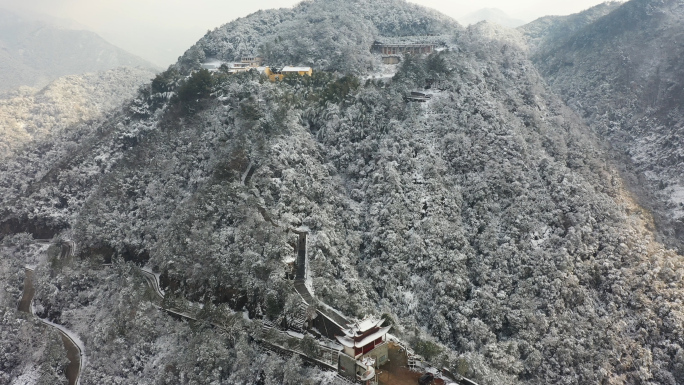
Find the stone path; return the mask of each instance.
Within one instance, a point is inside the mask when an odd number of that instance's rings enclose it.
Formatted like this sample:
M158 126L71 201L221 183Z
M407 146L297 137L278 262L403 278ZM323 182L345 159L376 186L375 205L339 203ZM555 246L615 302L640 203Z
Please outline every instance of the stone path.
M344 329L350 321L340 314L333 310L328 306L318 301L310 292L305 283L307 275L307 250L306 245L308 233L299 233L299 236L297 244L297 265L296 278L294 284L295 289L299 294L307 305L316 307L317 312L331 320Z

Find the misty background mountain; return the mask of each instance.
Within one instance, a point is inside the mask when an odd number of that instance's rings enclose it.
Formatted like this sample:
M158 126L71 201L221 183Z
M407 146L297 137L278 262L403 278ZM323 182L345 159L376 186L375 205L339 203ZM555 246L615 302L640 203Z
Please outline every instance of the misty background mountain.
M93 32L63 28L65 23L53 24L51 20L37 20L25 14L21 15L7 10L0 10L0 94L23 85L39 89L61 76L80 74L107 70L122 66L149 68L156 68L151 63L110 44Z
M483 21L487 21L511 28L515 28L527 24L524 20L513 18L508 15L502 10L494 8L484 8L461 17L457 18L458 22L466 26Z
M88 383L199 383L328 384L337 381L324 371L265 351L254 341L263 337L262 322L293 318L301 309L283 262L293 255L293 235L282 228L306 228L312 285L316 297L351 317L383 316L392 321L394 332L431 362L485 384L608 383L678 384L684 376L684 305L684 265L681 253L667 247L680 241L676 205L669 205L681 174L678 41L684 16L679 2L634 0L622 5L607 4L570 17L541 19L517 31L485 22L465 28L437 12L397 0L315 0L287 9L261 11L211 30L170 67L100 122L76 125L20 151L0 164L0 230L3 234L1 345L10 358L2 362L1 382L30 377L47 384L59 381L58 341L44 339L12 306L21 293L24 265L36 265L36 312L79 333L89 350L83 379ZM272 83L255 72L232 74L199 70L206 60L230 61L259 53L270 63L315 66L314 75ZM427 39L444 49L426 57L405 57L389 79L387 66L369 50L375 41L394 41ZM158 310L151 301L154 296L136 267L144 265L159 273L168 304L198 309L199 320L227 322L226 330L179 321ZM79 254L65 261L53 250L43 255L30 240L54 235L77 242ZM430 93L428 103L409 102L412 91ZM639 177L664 183L634 188Z
M83 0L34 0L23 2L12 0L0 0L0 7L23 13L29 13L41 19L61 18L60 24L79 25L78 29L87 29L95 32L110 42L163 68L176 62L178 57L207 32L223 24L228 20L246 16L260 10L293 7L299 0L259 0L251 2L235 2L229 3L219 0L207 0L197 3L178 1L161 6L156 0L105 0L98 2ZM505 0L482 0L477 3L460 0L452 1L430 0L411 0L412 3L436 9L448 16L458 19L482 8L499 9L516 19L529 21L545 15L565 15L578 12L601 2L601 0L576 0L571 2L559 1L517 0L513 2Z
M542 52L557 48L570 39L580 30L597 21L597 20L610 13L622 5L622 2L616 1L608 1L579 13L567 16L546 16L535 20L519 28L524 35L530 48L536 57L540 56Z

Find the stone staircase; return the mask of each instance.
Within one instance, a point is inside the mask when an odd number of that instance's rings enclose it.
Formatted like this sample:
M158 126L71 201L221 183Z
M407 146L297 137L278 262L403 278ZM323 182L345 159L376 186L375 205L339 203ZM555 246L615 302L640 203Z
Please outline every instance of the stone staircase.
M359 384L359 382L355 381L351 381L351 380L343 376L338 373L334 378L334 380L333 385L352 385Z
M302 332L306 330L307 324L307 318L306 316L308 307L306 303L302 302L299 306L295 314L286 316L287 323L289 328L297 332Z
M311 294L306 286L305 281L302 279L296 279L294 283L295 290L299 293L305 303L309 305L315 306L317 301L315 299Z
M298 235L297 248L296 275L296 280L306 280L306 270L307 266L306 262L306 247L307 233L301 233Z
M323 354L323 358L324 362L328 363L333 366L337 366L338 364L340 352L332 349L325 349L324 353Z
M422 361L423 363L422 357L418 355L411 349L401 342L395 341L406 353L407 355L408 365L411 370L415 370L419 367L422 368Z

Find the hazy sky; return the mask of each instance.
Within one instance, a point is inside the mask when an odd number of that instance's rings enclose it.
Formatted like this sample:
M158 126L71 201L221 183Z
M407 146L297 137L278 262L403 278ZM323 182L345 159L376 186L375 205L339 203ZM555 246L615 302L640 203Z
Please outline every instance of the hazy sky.
M0 0L0 8L21 9L41 13L60 18L69 19L98 33L110 42L159 65L165 67L173 62L208 30L226 23L238 17L245 16L260 9L290 7L300 0L110 0ZM530 21L544 15L563 15L577 12L603 2L602 0L482 0L475 1L456 0L411 0L409 1L436 9L450 16L457 18L483 8L499 8L514 18Z

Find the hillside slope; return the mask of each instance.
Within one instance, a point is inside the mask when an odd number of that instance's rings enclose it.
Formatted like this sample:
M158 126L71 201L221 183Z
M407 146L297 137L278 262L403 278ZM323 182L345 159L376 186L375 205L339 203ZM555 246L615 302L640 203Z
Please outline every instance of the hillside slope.
M25 87L11 93L6 94L4 98L0 98L0 157L4 157L29 142L41 139L49 135L56 134L67 127L97 120L110 110L118 107L136 94L140 86L149 82L156 75L151 70L124 67L100 73L68 76L57 79L42 90L37 90Z
M40 266L36 302L42 314L80 333L90 350L87 378L103 384L137 381L291 384L333 382L318 371L262 352L252 338L260 329L260 319L275 321L296 313L298 302L284 262L294 254L291 228L308 230L311 281L316 297L351 317L385 314L396 321L395 332L433 362L486 384L673 383L684 374L684 352L679 341L684 325L682 257L655 241L651 216L634 202L587 126L548 89L523 50L508 42L492 39L486 23L454 31L445 51L423 58L406 58L391 81L363 80L353 75L372 68L370 45L353 48L349 40L330 39L331 46L359 53L343 63L348 73L315 72L313 77L292 77L274 84L252 72L233 75L197 71L203 54L228 59L240 54L233 43L288 19L336 32L357 24L352 41L371 43L374 39L416 34L443 18L415 24L423 11L402 1L355 1L349 18L317 17L339 11L337 0L308 1L292 10L262 12L234 22L206 35L179 63L159 76L120 112L94 130L85 127L17 155L0 166L0 228L12 248L23 231L74 238L81 257ZM172 321L149 304L151 294L131 265L145 264L159 272L169 301L202 303L203 317L230 320L234 324L227 334L199 325ZM339 49L313 50L314 63L337 63ZM433 95L427 104L406 101L415 89ZM257 50L261 40L243 40L245 50ZM389 23L380 14L399 15ZM113 268L100 266L112 259Z
M625 165L625 175L631 175L630 187L639 195L643 203L653 210L662 233L681 250L684 240L684 176L682 169L684 154L682 143L684 120L680 107L684 100L684 86L681 81L684 71L681 58L684 53L684 5L678 1L656 1L632 0L594 23L584 27L566 41L547 51L538 52L533 58L547 81L598 133L613 149L617 162Z
M575 33L583 28L615 10L623 3L620 1L609 1L587 9L579 13L567 16L545 16L535 20L518 28L528 39L528 43L532 51L538 55L563 44L572 37Z
M153 69L153 65L140 58L112 45L94 33L87 31L66 29L54 26L45 21L35 21L25 16L21 16L6 10L0 10L0 94L21 86L41 88L53 80L66 75L80 74L107 70L122 66L142 67Z

